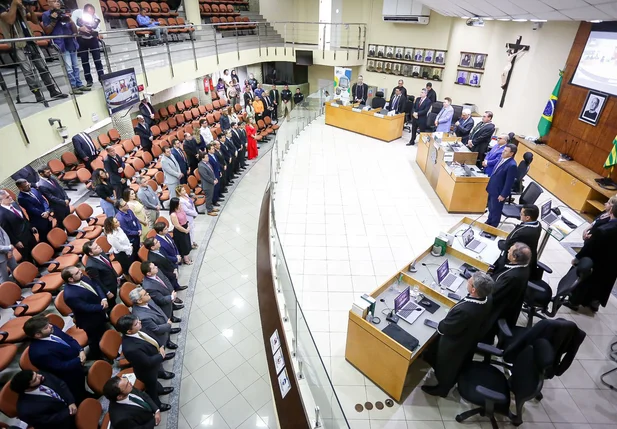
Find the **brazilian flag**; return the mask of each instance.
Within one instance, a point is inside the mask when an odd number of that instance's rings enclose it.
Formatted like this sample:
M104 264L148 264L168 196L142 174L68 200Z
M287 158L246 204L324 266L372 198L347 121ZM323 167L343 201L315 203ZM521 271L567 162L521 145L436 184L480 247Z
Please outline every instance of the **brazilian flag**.
M559 94L562 81L563 74L563 70L560 70L559 79L556 85L544 110L541 118L538 125L539 136L543 137L549 133L552 123L557 101Z
M606 169L611 168L611 173L614 166L617 165L617 136L616 136L613 141L613 145L612 149L607 158L604 164L604 168Z

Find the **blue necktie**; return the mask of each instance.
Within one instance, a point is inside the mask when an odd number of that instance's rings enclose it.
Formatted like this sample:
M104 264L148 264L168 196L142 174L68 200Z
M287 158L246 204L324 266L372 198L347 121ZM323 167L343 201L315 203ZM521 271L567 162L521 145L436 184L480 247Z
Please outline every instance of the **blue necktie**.
M67 347L70 347L68 343L67 343L61 338L55 335L51 334L50 337L54 342L61 344Z

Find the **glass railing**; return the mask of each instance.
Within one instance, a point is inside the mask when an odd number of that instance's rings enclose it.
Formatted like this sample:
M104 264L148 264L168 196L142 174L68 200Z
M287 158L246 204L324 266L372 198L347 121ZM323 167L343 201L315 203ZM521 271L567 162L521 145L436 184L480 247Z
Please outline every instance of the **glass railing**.
M297 290L294 286L285 257L281 240L277 228L275 207L276 205L279 173L284 166L287 153L293 144L306 144L305 128L323 114L324 104L333 92L332 86L321 89L308 96L302 104L295 107L289 119L285 121L276 134L271 154L270 191L270 225L271 253L275 287L280 313L283 320L288 347L292 354L293 369L299 386L305 411L312 427L323 427L327 429L350 428L348 423L302 309L301 290ZM269 207L262 207L263 211ZM319 426L315 425L318 420Z

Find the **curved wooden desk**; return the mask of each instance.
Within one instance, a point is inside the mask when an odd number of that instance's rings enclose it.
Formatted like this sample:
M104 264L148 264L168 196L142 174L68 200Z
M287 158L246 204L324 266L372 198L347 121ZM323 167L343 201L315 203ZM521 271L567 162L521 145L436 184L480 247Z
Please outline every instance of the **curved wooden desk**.
M404 114L400 114L392 116L386 116L378 115L375 110L367 111L354 111L352 106L344 106L333 103L326 103L325 108L325 124L340 128L378 139L383 141L390 142L401 137L404 124Z

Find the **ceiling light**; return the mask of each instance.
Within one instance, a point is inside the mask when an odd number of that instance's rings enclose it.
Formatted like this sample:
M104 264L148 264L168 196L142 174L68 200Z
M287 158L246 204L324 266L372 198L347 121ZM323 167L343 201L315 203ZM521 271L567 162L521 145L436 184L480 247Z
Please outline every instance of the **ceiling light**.
M529 21L534 22L547 22L547 20L541 19L532 19Z
M471 17L467 16L461 16L462 19L468 19Z
M484 17L486 18L482 18L486 21L491 21L495 19L491 17Z
M514 19L511 21L518 22L526 22L529 20L525 19Z
M498 18L498 21L510 21L510 18Z
M593 23L600 23L604 21L600 20L591 20L588 22Z

